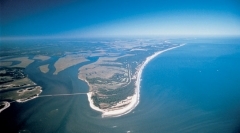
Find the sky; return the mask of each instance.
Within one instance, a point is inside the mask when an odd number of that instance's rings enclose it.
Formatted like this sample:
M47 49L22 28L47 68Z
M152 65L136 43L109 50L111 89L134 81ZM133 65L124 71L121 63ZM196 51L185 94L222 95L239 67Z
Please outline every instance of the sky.
M106 37L151 36L240 36L240 0L173 0L0 0L0 32L1 38L51 38L55 37L64 38Z

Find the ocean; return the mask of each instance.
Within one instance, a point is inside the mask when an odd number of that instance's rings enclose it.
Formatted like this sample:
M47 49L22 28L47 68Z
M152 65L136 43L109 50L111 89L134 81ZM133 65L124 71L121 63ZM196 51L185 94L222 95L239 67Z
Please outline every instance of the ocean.
M101 114L91 109L88 102L86 95L47 97L37 98L24 103L14 103L6 110L0 114L0 129L9 132L31 132L33 133L52 132L107 133L117 132L122 133L160 133L185 133L189 132L208 133L240 133L240 40L205 40L187 41L187 45L162 53L148 63L143 70L140 91L140 102L136 108L130 113L120 117L110 118L101 118ZM42 62L35 62L26 69L26 72L32 80L43 87L42 95L66 93L84 93L88 91L87 84L77 78L78 70L84 63L69 68L61 72L57 76L51 75L55 68L50 68L50 72L46 74L41 73L36 67L43 64ZM51 60L43 63L52 63L57 59L51 57ZM89 63L97 59L92 59ZM177 42L181 40L173 40Z
M234 44L195 43L193 44L188 44L182 47L167 52L160 55L147 65L146 69L144 70L142 82L142 103L146 101L144 106L148 106L149 111L145 112L147 116L152 116L153 122L158 123L157 127L152 126L152 132L156 132L158 130L162 132L210 132L208 133L219 132L226 133L239 132L240 120L240 76L239 78L240 70L240 46L238 43ZM145 93L148 95L144 97Z

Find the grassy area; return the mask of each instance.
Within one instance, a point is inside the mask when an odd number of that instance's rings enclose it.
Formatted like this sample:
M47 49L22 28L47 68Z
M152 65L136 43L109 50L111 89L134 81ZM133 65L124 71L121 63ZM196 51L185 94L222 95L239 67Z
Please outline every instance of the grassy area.
M40 71L43 73L47 73L49 70L48 66L49 68L49 64L47 64L45 65L39 66Z
M36 55L36 57L35 55L33 59L36 59L44 61L50 59L50 57L48 56L40 55Z
M27 57L16 57L18 58L13 58L2 60L0 61L3 62L7 62L16 61L20 61L20 63L10 67L20 67L25 68L26 67L33 62L35 61L31 59L30 59Z
M8 61L1 61L0 63L0 67L5 66L11 66L12 64L12 62Z
M85 58L81 56L75 55L68 55L66 56L65 56L61 58L60 58L55 62L54 66L56 69L54 73L52 74L56 74L55 75L59 73L61 71L67 68L83 62L90 61Z
M7 100L11 100L15 101L21 99L26 99L33 96L37 96L36 95L41 93L41 87L39 86L35 86L37 87L31 87L19 90L15 90L4 92L1 93L0 97L0 101Z
M94 100L94 105L98 107L103 108L99 105L101 105L101 103L107 103L111 105L112 106L114 104L118 103L120 101L125 100L128 96L132 96L134 94L135 90L134 91L135 85L135 81L132 82L128 85L124 87L116 89L109 90L103 89L99 89L99 92L92 96L93 102Z

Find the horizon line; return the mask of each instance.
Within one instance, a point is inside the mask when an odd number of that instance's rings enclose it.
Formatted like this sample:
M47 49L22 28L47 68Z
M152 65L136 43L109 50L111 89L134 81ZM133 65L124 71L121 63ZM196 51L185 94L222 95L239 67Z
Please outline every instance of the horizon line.
M115 38L207 38L212 37L210 38L227 37L240 38L240 35L238 34L235 34L231 35L128 35L110 36L72 36L74 37L68 36L8 36L0 37L0 41L4 41L25 40L35 40L42 39L47 40L64 39L105 39L110 38L108 39Z

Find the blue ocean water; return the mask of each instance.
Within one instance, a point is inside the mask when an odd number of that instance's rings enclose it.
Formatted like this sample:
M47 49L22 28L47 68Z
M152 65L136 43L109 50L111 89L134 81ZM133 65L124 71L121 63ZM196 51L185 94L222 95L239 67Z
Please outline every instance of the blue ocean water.
M140 108L147 107L145 114L149 116L145 118L149 121L147 126L151 133L152 132L212 132L220 132L224 133L239 132L240 120L240 44L231 44L227 43L223 44L203 43L196 43L194 44L188 44L182 47L167 52L160 55L149 63L144 70L141 89L141 97ZM146 132L147 130L142 130L142 132Z

